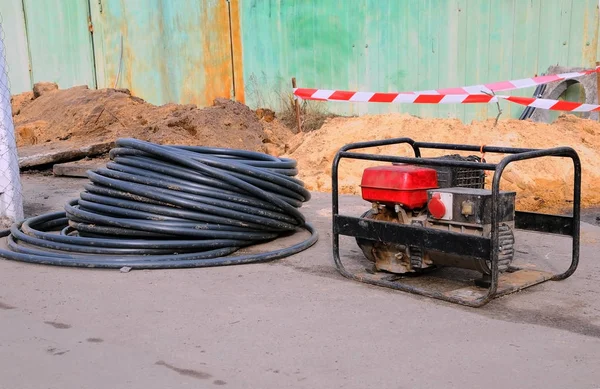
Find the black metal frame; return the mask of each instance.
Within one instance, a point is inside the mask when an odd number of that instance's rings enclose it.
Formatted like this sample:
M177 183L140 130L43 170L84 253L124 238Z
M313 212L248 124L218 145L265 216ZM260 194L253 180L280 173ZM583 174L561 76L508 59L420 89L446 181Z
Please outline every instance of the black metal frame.
M566 271L511 290L516 291L548 279L563 280L572 275L578 266L580 245L580 214L581 168L580 160L575 150L569 147L560 147L548 149L533 149L420 142L416 142L409 138L390 139L349 144L341 148L335 156L332 166L332 206L333 258L338 271L347 278L374 285L395 289L474 307L481 307L497 296L499 277L498 263L499 213L498 201L500 180L503 172L510 163L544 157L558 157L571 158L574 166L574 191L572 216L558 216L536 213L515 211L515 227L523 230L572 236L572 257L570 266ZM429 166L447 166L494 171L492 186L492 198L491 237L487 238L397 224L339 215L338 167L342 159L366 160ZM340 259L339 235L352 236L376 240L396 242L415 242L431 249L439 249L456 254L489 258L491 262L491 284L487 292L479 298L473 300L429 290L400 282L367 277L363 274L348 272ZM507 154L498 164L464 161L426 159L421 157L421 149L430 149ZM393 145L406 144L412 147L415 157L404 157L351 152L351 150Z

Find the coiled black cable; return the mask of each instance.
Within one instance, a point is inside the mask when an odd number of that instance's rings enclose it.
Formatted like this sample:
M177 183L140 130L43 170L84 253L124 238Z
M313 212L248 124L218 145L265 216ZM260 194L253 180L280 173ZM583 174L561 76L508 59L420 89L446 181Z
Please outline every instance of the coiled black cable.
M90 182L78 198L66 204L65 211L46 214L15 223L8 234L8 250L0 250L0 257L11 260L52 265L103 268L184 268L218 266L268 261L295 254L313 245L319 239L316 232L297 209L311 197L302 182L294 177L297 173L295 161L255 152L222 148L158 145L134 139L119 139L110 153L111 162L104 168L87 172ZM288 248L257 254L230 255L243 247L268 241L303 228L311 234L309 238Z

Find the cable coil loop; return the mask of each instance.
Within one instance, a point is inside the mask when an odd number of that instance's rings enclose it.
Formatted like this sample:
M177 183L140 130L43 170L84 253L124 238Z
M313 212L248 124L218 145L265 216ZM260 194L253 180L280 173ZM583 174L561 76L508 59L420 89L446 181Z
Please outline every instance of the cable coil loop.
M313 245L319 237L298 208L311 197L302 182L294 177L297 173L296 161L255 152L222 148L187 146L164 146L134 139L119 139L110 153L111 162L104 168L88 172L89 182L78 199L67 202L64 212L56 212L33 217L13 225L8 236L8 250L0 250L0 257L11 260L52 265L104 268L188 268L230 265L269 261L297 253ZM303 228L311 234L309 238L288 248L257 254L231 255L241 248L275 239L283 234L289 234Z

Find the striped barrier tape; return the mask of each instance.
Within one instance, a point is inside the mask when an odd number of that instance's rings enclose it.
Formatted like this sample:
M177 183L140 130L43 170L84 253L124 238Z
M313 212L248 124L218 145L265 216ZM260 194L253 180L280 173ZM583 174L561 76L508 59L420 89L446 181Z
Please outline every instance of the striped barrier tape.
M447 95L433 94L397 93L354 92L345 91L322 90L303 88L295 88L294 95L299 98L306 100L331 101L366 102L389 103L431 104L481 103L495 102L494 96L483 94L451 94Z
M495 96L518 104L541 109L561 111L582 112L591 112L596 111L600 112L600 105L588 104L573 102L556 100L536 98L509 96Z
M339 101L362 101L417 104L461 104L484 103L496 103L500 99L505 100L522 105L542 109L560 111L585 112L600 111L600 105L588 104L566 101L537 98L497 95L475 94L451 95L429 94L405 94L383 93L354 92L356 97L346 100L332 98L324 99L311 97L310 100Z
M566 80L576 78L587 75L600 72L600 65L594 69L589 69L578 72L573 72L550 75L537 76L535 77L516 80L497 82L486 84L475 85L464 87L442 89L427 91L412 92L418 94L441 94L445 95L458 94L471 94L486 93L493 94L494 92L505 91L527 88L556 81Z
M364 102L395 103L428 103L433 104L456 103L482 103L493 102L488 95L500 91L505 91L525 88L556 81L571 79L600 72L600 66L596 68L577 72L540 76L517 80L490 83L457 88L451 88L413 92L394 92L388 93L347 91L305 88L294 88L293 92L296 97L306 100L333 101Z
M438 89L425 91L409 92L376 93L372 92L358 92L323 89L299 88L294 88L294 95L305 100L342 101L380 103L400 103L406 101L395 101L396 97L403 95L459 95L492 94L496 92L527 88L556 81L568 80L600 72L600 65L594 69L590 69L577 72L554 74L508 81L493 82L489 84L485 84L466 86L455 88Z

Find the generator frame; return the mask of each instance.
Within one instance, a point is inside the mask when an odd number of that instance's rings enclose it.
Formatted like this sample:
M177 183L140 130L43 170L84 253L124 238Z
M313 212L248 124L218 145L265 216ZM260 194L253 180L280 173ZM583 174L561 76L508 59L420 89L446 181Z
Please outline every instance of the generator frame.
M389 288L473 307L481 307L496 297L518 291L549 280L564 280L573 274L578 267L580 248L580 217L581 165L579 157L575 150L569 147L559 147L547 149L535 149L422 142L416 142L408 137L347 144L338 151L332 163L332 222L333 256L336 268L344 277L368 284ZM492 196L491 234L490 238L416 226L365 219L339 214L339 189L338 184L339 164L342 159L346 159L400 163L425 166L441 166L494 171L491 191ZM572 252L570 267L562 273L554 273L536 270L513 268L501 274L498 269L499 239L499 202L500 182L503 172L510 163L544 157L571 158L574 167L573 184L573 205L572 216L561 216L515 210L515 228L533 232L563 235L572 237ZM350 272L344 266L340 257L340 235L386 242L407 242L433 250L472 257L489 258L491 265L491 279L489 288L465 288L447 292L442 292L409 284L404 276L387 273ZM446 160L422 158L421 153L424 149L505 154L504 158L497 164L481 162ZM353 150L395 145L406 144L412 148L415 157L408 157L370 154Z

